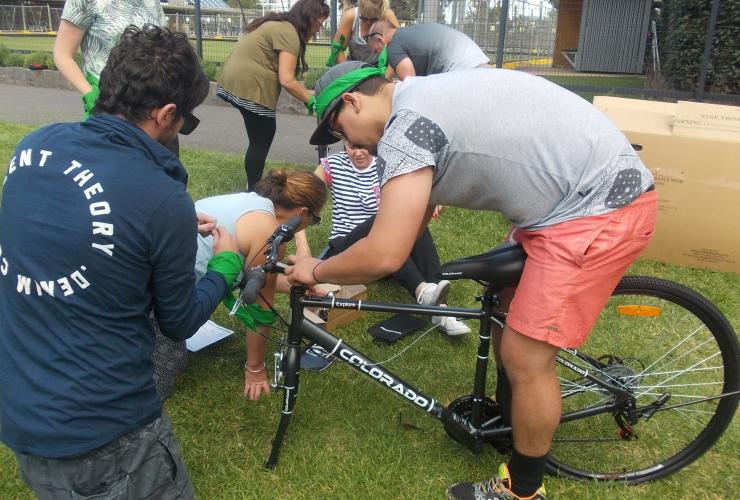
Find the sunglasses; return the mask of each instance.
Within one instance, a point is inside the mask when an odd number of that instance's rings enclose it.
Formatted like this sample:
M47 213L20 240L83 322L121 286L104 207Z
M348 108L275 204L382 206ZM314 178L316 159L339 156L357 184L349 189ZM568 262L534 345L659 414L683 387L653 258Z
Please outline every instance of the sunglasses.
M363 38L366 44L375 36L382 36L382 33L378 32L373 32L366 34Z
M337 107L328 123L328 130L331 135L338 139L343 141L347 141L347 138L340 132L334 130L335 123L343 105L343 100Z
M311 221L310 225L313 226L319 225L321 222L321 217L318 215L310 211L309 215L311 219Z
M196 129L200 122L201 121L190 112L185 112L181 114L184 120L184 121L179 133L183 135L188 135Z

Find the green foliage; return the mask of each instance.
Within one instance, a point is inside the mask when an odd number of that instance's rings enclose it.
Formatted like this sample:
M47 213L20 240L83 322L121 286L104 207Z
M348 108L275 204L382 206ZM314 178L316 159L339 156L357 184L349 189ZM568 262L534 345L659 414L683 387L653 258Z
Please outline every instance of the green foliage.
M54 63L52 54L48 52L36 52L26 55L23 59L23 66L28 67L33 64L46 65L50 69L56 69Z
M11 52L6 59L6 63L5 66L10 67L23 67L25 59L23 55L15 52Z
M6 61L10 55L11 53L10 49L9 49L5 46L1 44L0 45L0 67L6 66Z
M46 65L50 69L55 69L52 53L48 52L35 52L30 54L24 55L13 51L4 45L0 44L0 67L28 67L32 64Z
M662 30L661 55L664 65L663 69L667 82L676 89L695 90L698 80L704 51L705 39L712 2L707 0L664 0L659 21ZM740 1L723 1L720 6L706 82L708 91L722 93L738 93L740 79L740 15Z
M303 76L304 86L310 90L315 88L315 85L319 78L325 73L328 68L322 67L318 67L312 68L305 72Z
M221 63L216 61L208 60L202 61L202 67L204 72L210 81L216 81L220 73Z

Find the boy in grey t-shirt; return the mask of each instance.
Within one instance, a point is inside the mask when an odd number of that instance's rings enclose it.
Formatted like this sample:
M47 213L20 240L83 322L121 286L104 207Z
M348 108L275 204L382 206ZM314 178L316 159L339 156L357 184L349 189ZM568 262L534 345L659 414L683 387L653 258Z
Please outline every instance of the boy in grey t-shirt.
M372 281L399 268L436 204L500 212L513 223L511 239L521 244L528 256L522 277L513 296L504 328L493 332L496 355L501 360L497 380L504 419L510 414L514 445L511 458L489 482L455 484L448 489L448 498L545 498L541 480L553 436L560 420L561 400L554 359L560 348L581 346L624 271L648 243L655 226L656 200L652 177L621 132L587 101L541 78L517 72L484 68L409 79L394 85L383 78L384 70L347 62L328 71L316 84L316 111L321 122L311 138L311 144L331 144L340 138L377 152L382 201L370 234L342 253L324 261L309 258L299 259L285 272L292 283L351 283Z
M387 21L377 21L371 27L366 37L369 45L375 53L379 54L383 47L387 47L388 63L399 79L403 80L410 76L423 76L473 68L489 65L489 58L467 35L446 25L438 24L419 24L404 28L398 28Z

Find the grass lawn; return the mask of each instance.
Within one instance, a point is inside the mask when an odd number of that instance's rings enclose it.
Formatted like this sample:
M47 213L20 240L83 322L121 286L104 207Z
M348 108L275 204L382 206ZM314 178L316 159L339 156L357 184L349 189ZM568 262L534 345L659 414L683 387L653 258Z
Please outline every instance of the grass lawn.
M0 35L0 44L14 51L51 52L53 47L55 37L46 35L22 36ZM203 40L203 61L210 61L223 62L227 59L233 48L236 40L206 40ZM330 52L329 46L325 45L309 44L307 49L306 60L309 66L314 67L323 67ZM190 41L195 45L195 40Z
M278 467L273 472L263 469L280 414L281 399L276 395L252 403L241 398L245 354L243 336L238 334L190 357L186 372L178 378L175 394L166 403L198 496L205 499L258 498L376 498L441 499L449 483L488 477L504 458L491 449L475 456L447 437L442 427L434 420L339 363L322 373L302 373L300 390L301 395L287 435ZM666 479L637 487L545 478L551 498L625 499L640 498L733 498L740 487L737 472L740 468L740 425L736 419L717 445L690 467ZM477 338L473 334L454 341L433 331L408 352L387 366L445 403L470 391ZM488 250L502 237L507 225L495 214L447 208L431 228L443 261ZM678 281L700 291L721 308L736 328L740 327L740 279L739 275L697 270L647 261L634 264L632 273L655 275ZM191 174L189 191L194 198L229 192L244 184L241 156L185 149L181 158ZM373 344L365 329L382 318L377 314L369 314L339 330L341 335L358 348L380 361L388 358L410 343L410 339L386 348ZM31 498L19 477L12 453L0 445L0 499ZM16 142L31 128L0 122L0 156L6 163ZM369 285L369 296L377 300L410 300L403 289L389 281ZM455 282L449 301L454 306L473 307L478 287L470 283ZM322 248L330 228L325 223L308 235L315 252ZM220 309L213 319L242 333L242 329ZM331 219L328 205L322 215L325 222ZM279 298L278 308L285 312L285 297ZM586 444L581 453L590 454ZM313 170L313 164L299 167Z

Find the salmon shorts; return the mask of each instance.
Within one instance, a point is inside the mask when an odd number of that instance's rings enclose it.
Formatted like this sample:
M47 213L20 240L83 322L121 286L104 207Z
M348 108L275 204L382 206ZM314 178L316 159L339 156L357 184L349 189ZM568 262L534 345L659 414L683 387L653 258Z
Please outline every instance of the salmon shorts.
M507 324L515 330L531 338L562 348L578 347L585 342L599 315L625 271L647 245L654 231L657 207L657 194L652 190L644 193L629 205L605 214L571 220L538 230L512 229L507 239L521 244L528 255L521 280L516 289L507 318Z

